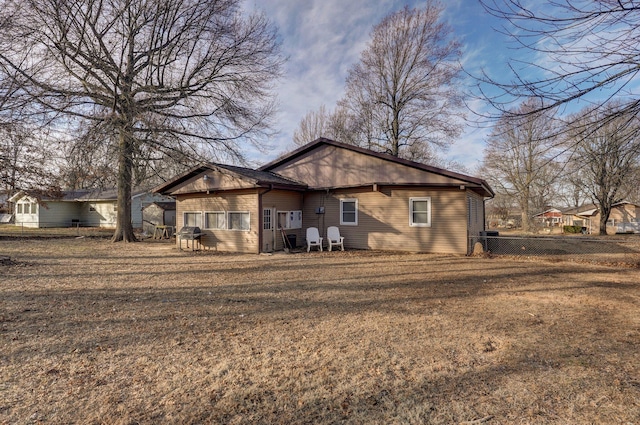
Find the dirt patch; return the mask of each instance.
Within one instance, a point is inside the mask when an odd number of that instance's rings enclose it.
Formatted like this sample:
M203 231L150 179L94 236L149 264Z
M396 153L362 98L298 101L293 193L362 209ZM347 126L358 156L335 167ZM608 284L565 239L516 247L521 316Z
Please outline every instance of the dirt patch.
M176 251L171 245L154 243L118 244L89 238L2 241L0 249L18 265L0 266L0 423L214 423L237 424L344 423L362 424L421 423L445 424L484 420L488 423L636 423L640 413L640 292L638 269L532 260L348 251L265 255L222 255Z

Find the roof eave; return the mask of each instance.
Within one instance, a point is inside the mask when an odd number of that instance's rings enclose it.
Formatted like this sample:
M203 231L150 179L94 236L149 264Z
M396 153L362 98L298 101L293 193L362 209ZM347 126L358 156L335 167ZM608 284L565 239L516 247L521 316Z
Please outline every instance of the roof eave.
M263 188L276 189L285 190L304 191L308 190L308 186L306 185L294 184L296 183L288 184L276 183L264 181L258 181L258 185Z
M315 191L337 190L342 189L349 189L361 187L368 187L372 186L375 187L392 186L399 187L403 186L408 187L425 187L444 188L461 187L464 189L481 189L481 195L488 197L493 197L493 192L490 191L484 186L473 183L465 183L461 184L457 183L404 183L382 182L370 182L368 183L364 183L352 185L327 186L307 187L308 190Z
M151 189L151 193L159 193L165 195L170 195L169 188L173 187L205 171L210 168L205 164L201 164L194 167L168 181L161 184Z
M19 191L7 199L8 202L14 203L26 196L26 192L25 192L21 190Z

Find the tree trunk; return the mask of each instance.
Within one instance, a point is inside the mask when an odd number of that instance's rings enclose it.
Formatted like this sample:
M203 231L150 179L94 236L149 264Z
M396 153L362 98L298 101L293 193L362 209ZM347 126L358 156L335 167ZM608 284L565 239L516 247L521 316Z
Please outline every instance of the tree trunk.
M393 118L391 131L392 131L391 137L392 147L391 155L396 156L394 157L399 157L400 151L399 153L400 148L399 125L399 116L397 109L394 109L393 114L394 118Z
M611 208L609 207L602 207L601 205L601 211L599 223L599 235L607 235L607 223L611 212Z
M528 210L524 210L521 212L522 230L524 232L528 232L529 230L529 217Z
M125 130L120 132L119 143L118 174L118 184L117 215L116 228L111 242L135 242L137 240L134 234L131 218L131 198L132 190L133 150L132 139L130 133Z
M520 198L521 218L522 224L521 222L523 232L528 232L530 229L530 213L529 204L531 192L530 191L530 181L529 179L520 195ZM527 178L530 179L531 174L529 171L527 174Z

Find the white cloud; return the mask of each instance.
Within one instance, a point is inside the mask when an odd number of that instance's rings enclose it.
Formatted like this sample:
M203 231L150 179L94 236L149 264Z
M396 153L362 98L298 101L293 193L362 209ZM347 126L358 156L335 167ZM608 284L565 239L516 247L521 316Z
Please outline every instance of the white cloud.
M284 55L289 57L285 70L286 74L277 88L280 112L275 119L280 135L270 142L274 146L269 157L253 158L258 162L268 162L291 147L292 135L302 117L309 111L316 110L323 104L331 110L343 93L345 79L349 68L359 60L359 56L369 40L371 30L383 17L407 5L411 7L422 5L419 0L381 0L374 2L367 0L308 0L303 2L298 0L264 0L259 3L245 4L246 8L261 10L279 27ZM495 46L484 47L482 43L491 35L479 36L480 32L488 30L483 9L475 1L455 0L446 3L443 17L448 20L465 45L465 64L485 63L492 64L492 55L496 53ZM484 130L469 128L450 151L447 158L460 162L471 171L481 158L484 141Z
M302 117L308 112L317 109L324 104L331 110L342 95L348 70L359 58L360 53L365 47L373 26L388 14L404 6L404 1L385 0L374 2L366 0L347 1L341 0L313 0L302 2L295 0L266 0L252 6L255 9L263 11L279 28L282 39L283 52L289 59L285 68L286 74L277 88L280 112L277 118L280 134L272 143L274 145L273 156L290 147L293 133Z

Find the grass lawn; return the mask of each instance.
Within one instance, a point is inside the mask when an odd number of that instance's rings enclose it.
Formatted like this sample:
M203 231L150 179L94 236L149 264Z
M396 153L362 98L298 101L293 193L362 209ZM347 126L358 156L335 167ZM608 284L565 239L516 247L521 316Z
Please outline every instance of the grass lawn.
M640 272L639 268L512 259L352 251L264 255L229 255L183 252L166 243L113 244L102 238L7 238L0 239L0 254L12 257L0 265L0 424L54 423L121 424L187 423L244 424L448 424L455 423L522 424L640 424Z

